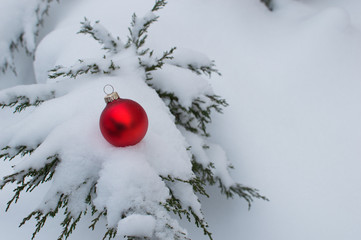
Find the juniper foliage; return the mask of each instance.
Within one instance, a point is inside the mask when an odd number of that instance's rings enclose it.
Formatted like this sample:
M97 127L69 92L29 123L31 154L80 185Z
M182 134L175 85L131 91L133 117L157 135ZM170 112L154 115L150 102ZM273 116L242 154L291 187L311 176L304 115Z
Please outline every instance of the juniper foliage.
M195 98L190 106L183 105L175 93L165 91L153 84L154 77L153 73L161 69L166 64L172 64L177 67L187 69L195 74L211 77L212 73L220 75L213 61L206 65L195 65L190 62L187 66L182 66L171 61L176 48L172 48L157 56L153 50L145 47L148 31L151 24L157 21L159 17L155 13L166 5L166 0L156 0L150 13L141 18L133 14L127 42L123 43L119 37L115 37L97 21L93 24L86 18L81 24L80 34L87 34L100 43L105 51L104 57L100 59L80 59L78 63L69 67L57 66L49 72L49 79L63 77L76 79L79 75L90 74L98 75L115 73L122 66L114 56L125 50L133 49L138 58L139 68L143 69L145 81L149 87L154 88L158 95L164 102L174 117L179 128L206 139L210 136L207 127L211 120L211 116L213 112L221 113L223 108L229 105L220 96L213 94L202 95ZM195 177L191 179L182 179L171 176L160 176L169 190L170 196L167 201L158 203L168 212L172 212L180 218L185 217L188 221L192 221L212 240L212 235L204 218L191 207L185 206L182 202L174 193L174 184L186 184L192 187L194 193L209 197L204 186L219 184L220 191L228 197L238 196L244 199L250 207L254 198L268 199L258 193L258 190L236 183L231 186L225 185L220 176L215 175L215 164L211 161L206 167L197 158L192 145L187 150L191 152L193 170ZM33 240L39 231L44 227L48 218L57 216L63 210L63 220L61 224L63 230L57 239L67 239L75 229L82 216L90 213L93 218L90 229L94 230L99 220L106 217L109 209L97 209L93 202L97 194L97 176L88 176L76 189L86 189L88 194L84 201L88 207L75 215L68 206L71 193L57 192L57 206L49 211L34 210L21 222L20 227L33 218L37 221L36 227L32 237ZM22 192L31 192L41 184L51 181L62 159L56 154L47 158L43 166L38 169L29 168L4 177L0 184L0 190L10 183L14 183L18 186L14 190L14 194L7 204L7 210L12 204L17 202ZM15 112L20 112L30 106L37 106L44 102L56 97L56 91L51 91L49 95L39 96L34 102L25 96L19 96L0 103L0 107L15 107ZM18 146L14 147L4 146L0 152L0 158L10 161L16 157L31 154L42 144L40 143L36 146ZM170 223L163 227L172 233L172 238L176 239L189 240L185 234ZM114 239L118 230L112 226L107 226L103 239ZM137 209L130 209L122 213L122 219L138 211ZM127 236L129 240L134 239L149 239L137 236ZM211 147L205 144L203 147L205 151Z
M18 112L19 113L27 108L32 106L34 107L38 106L45 101L55 98L55 91L50 91L49 93L45 95L39 96L33 101L28 98L30 97L24 96L18 96L14 97L9 100L5 102L0 102L0 108L10 107L14 107L14 113Z
M44 20L48 13L51 6L54 2L59 2L59 0L38 0L35 6L34 16L30 16L31 22L27 21L26 24L29 26L25 27L25 25L18 34L14 36L13 35L8 47L9 51L7 55L0 57L0 69L3 74L8 70L11 70L16 75L16 69L14 59L14 53L21 48L25 49L25 51L29 56L33 56L35 49L35 42L40 30L44 23Z

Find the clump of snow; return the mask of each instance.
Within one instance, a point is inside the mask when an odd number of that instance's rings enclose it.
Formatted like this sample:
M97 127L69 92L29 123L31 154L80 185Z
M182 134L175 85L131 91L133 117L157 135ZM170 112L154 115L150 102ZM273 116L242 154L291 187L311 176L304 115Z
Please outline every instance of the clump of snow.
M146 237L151 238L155 229L156 222L154 218L154 217L147 215L133 214L119 221L118 226L118 228L117 235L122 236L135 236Z
M200 76L196 75L187 69L180 68L176 66L166 64L161 69L153 73L152 74L153 78L152 83L156 87L163 90L163 91L172 92L177 96L179 96L179 102L184 106L189 108L192 104L193 100L197 97L201 95L212 95L213 93L212 89L209 82Z
M94 39L95 39L99 41L99 43L103 44L104 48L113 53L117 53L122 50L124 45L120 39L118 38L114 38L110 32L102 25L98 22L96 22L92 27L89 20L85 19L84 23L83 21L82 23L82 27L81 32L85 32L88 30L92 29L92 31Z
M165 202L169 196L169 192L161 178L154 172L143 154L133 150L132 148L122 151L121 158L117 157L113 160L109 160L105 162L99 174L100 179L97 184L97 197L94 201L95 206L99 209L107 209L107 222L110 227L115 227L119 220L120 214L125 214L130 209L132 211L144 214L151 213L154 215L156 211L162 208L159 204L159 202ZM117 177L117 180L113 179Z
M204 54L194 50L185 48L177 48L172 55L173 59L170 59L166 60L166 62L174 65L183 67L184 68L189 68L190 65L195 68L198 69L204 66L210 66L214 63L210 60L208 56Z
M156 14L152 12L149 12L142 17L133 16L133 25L131 29L131 36L133 39L137 39L139 37L144 26L150 22L154 21L157 19L157 15Z
M36 101L42 99L47 100L53 98L55 93L55 86L41 85L29 85L27 86L22 85L14 87L3 90L0 91L0 104L8 104L14 101L16 101L18 96L26 96L26 97L30 104L35 104ZM59 91L59 95L62 94L62 91ZM54 92L54 94L51 93Z
M228 188L235 184L235 182L231 176L229 172L229 166L231 165L228 159L224 150L217 144L211 142L203 137L187 131L183 128L179 128L182 133L186 138L187 142L191 145L192 151L198 163L200 163L205 169L211 165L212 165L211 170L214 177L220 179L223 185Z
M185 207L186 208L190 208L194 211L196 215L202 219L203 218L203 214L201 211L201 204L194 192L193 187L188 184L180 182L175 182L170 184L172 186L171 188L175 197L178 198Z
M95 63L89 60L102 57L103 53L97 42L87 36L80 34L75 34L79 31L80 23L77 25L58 28L46 35L39 44L35 53L34 69L37 82L40 83L45 83L52 80L48 80L49 71L59 65L71 66L80 61L78 60L87 60L88 63Z
M229 169L230 163L223 148L220 147L220 145L212 143L208 143L209 148L207 148L207 154L210 159L211 162L214 163L214 168L212 168L212 173L217 177L222 180L222 184L227 188L228 188L235 184L235 182L231 176L229 172Z

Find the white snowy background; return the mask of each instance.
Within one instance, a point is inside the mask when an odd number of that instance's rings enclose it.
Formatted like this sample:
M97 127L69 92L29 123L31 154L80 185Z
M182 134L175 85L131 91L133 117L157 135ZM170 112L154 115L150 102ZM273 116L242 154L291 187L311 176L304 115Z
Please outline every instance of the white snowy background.
M204 53L216 61L217 67L222 73L221 77L214 76L211 81L215 91L230 103L224 114L215 116L210 128L213 141L221 145L226 151L235 168L233 175L238 182L257 187L271 202L256 200L249 212L245 202L239 199L229 200L219 194L217 188L208 188L211 198L202 200L204 213L215 239L274 240L356 240L361 238L361 106L361 2L356 0L276 0L275 12L269 12L258 0L170 0L165 9L161 10L159 21L151 27L147 46L163 51L174 46L196 50ZM86 58L98 51L99 45L88 37L75 34L85 16L93 21L98 20L114 34L124 38L133 12L137 12L140 16L152 7L153 1L139 0L127 1L105 0L64 0L51 10L44 28L40 33L40 42L36 51L34 65L28 64L33 61L20 52L16 60L24 68L19 77L26 76L26 83L41 82L45 81L46 71L55 65L77 61L78 57ZM25 195L5 214L4 209L10 194L10 187L0 192L0 239L15 240L29 239L34 227L31 222L21 228L17 227L23 218L44 196L46 185L32 194ZM20 23L15 15L22 16L21 7L25 1L17 1L11 12L0 9L2 25L1 39L5 39ZM59 232L59 218L49 222L38 236L39 240L55 239ZM70 239L100 239L102 230L91 231L85 226L79 226ZM4 128L21 117L3 109L0 113L0 127ZM10 72L1 76L0 89L18 84ZM190 224L183 222L193 240L208 239ZM10 172L9 164L1 163L0 174L4 175Z

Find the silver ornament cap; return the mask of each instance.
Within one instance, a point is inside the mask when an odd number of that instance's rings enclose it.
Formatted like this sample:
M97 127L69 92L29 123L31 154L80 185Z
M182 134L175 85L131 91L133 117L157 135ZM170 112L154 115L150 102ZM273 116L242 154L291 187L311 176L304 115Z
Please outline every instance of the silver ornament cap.
M112 85L108 84L104 86L103 90L106 95L104 98L105 102L108 103L109 103L115 100L120 98L117 92L114 92L114 89ZM109 94L106 90L107 87L110 87L111 88L111 92Z

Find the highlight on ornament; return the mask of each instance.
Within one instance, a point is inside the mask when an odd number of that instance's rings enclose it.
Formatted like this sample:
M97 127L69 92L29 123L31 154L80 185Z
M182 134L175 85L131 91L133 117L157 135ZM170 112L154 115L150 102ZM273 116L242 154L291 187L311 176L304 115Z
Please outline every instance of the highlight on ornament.
M137 144L145 137L148 127L148 118L146 113L142 106L133 100L120 98L117 92L114 91L114 87L109 84L104 86L103 90L106 95L104 98L106 105L102 113L101 114L99 123L101 132L104 138L111 144L117 147L122 147L131 146Z

